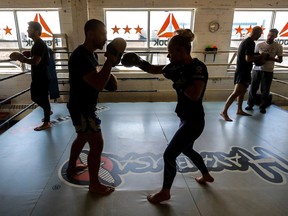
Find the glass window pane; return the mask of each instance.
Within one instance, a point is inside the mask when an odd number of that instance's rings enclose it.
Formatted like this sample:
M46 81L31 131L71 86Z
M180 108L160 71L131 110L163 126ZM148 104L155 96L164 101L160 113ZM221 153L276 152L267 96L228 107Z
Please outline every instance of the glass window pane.
M263 29L263 33L259 40L262 40L266 38L268 33L271 26L272 15L272 11L235 11L234 13L234 17L233 21L231 39L233 40L237 40L231 42L231 47L238 47L240 41L247 37L252 30L253 27L257 26L261 26Z
M14 16L13 12L9 11L10 12L4 11L0 11L0 45L1 49L18 49L17 34L15 24Z
M192 12L190 11L151 11L150 20L150 47L157 48L166 48L167 46L168 40L172 35L174 31L180 28L186 28L191 29L191 24Z
M148 20L148 11L106 11L106 19L107 37L108 41L110 41L117 37L123 37L127 42L127 48L147 48Z
M280 11L276 12L275 22L274 27L275 28L279 31L278 38L277 37L276 41L283 46L283 48L286 47L287 49L288 45L288 11L283 11L279 12Z
M46 43L50 48L52 45L52 34L56 34L61 33L60 28L59 15L58 11L17 11L17 17L19 26L21 41L22 48L26 49L30 49L32 45L32 39L28 37L27 30L29 21L36 21L40 23L42 27L42 32L41 37ZM58 41L59 44L62 41Z

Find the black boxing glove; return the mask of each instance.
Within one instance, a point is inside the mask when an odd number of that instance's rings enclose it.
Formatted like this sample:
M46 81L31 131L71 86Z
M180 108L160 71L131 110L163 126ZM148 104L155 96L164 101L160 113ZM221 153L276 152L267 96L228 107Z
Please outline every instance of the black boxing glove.
M188 85L187 79L185 77L185 71L187 70L185 66L181 65L175 65L171 63L167 65L162 69L162 71L163 75L167 78L172 80L173 81L173 85L172 85L175 90L183 92L186 88Z
M170 63L168 65L164 66L162 70L162 74L168 79L171 79L173 82L178 80L183 72L183 68L185 68L181 65L177 65Z
M146 61L141 58L136 53L130 52L124 54L121 60L122 65L126 67L131 67L135 66L138 67L144 71L149 71L149 69L151 65L150 63Z
M188 79L184 79L186 78L182 75L177 81L173 82L173 85L172 85L175 90L182 92L187 88L189 84L187 80Z

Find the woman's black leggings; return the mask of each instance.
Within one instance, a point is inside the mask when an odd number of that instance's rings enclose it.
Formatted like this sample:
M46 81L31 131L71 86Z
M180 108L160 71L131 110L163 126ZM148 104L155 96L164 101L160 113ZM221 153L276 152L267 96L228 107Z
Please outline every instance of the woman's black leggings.
M202 174L207 174L208 170L200 154L193 150L194 141L200 136L204 128L205 123L204 119L200 121L185 120L181 120L179 128L170 142L163 155L164 159L164 175L163 188L170 189L171 187L177 172L176 167L176 158L182 153L188 157L195 165L199 169Z

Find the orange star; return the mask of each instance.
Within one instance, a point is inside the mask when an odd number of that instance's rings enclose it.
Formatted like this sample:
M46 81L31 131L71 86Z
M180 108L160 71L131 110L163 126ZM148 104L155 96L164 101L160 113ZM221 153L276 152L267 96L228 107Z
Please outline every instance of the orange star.
M246 28L247 32L247 34L251 33L253 28L252 28L251 24L249 28Z
M144 28L140 28L138 24L137 28L133 28L136 30L136 33L140 33L141 35L141 30Z
M122 28L125 30L124 34L127 33L131 34L130 33L131 28L128 27L128 25L126 25L126 28Z
M118 29L116 24L114 28L110 28L113 30L113 34L118 33L119 35L119 32L118 32L120 28L119 27Z
M11 31L12 29L13 28L8 28L7 24L5 29L2 29L5 31L5 35L9 34L12 35Z
M234 29L236 30L236 34L238 34L239 33L241 37L242 35L242 30L245 28L241 28L239 24L239 27Z

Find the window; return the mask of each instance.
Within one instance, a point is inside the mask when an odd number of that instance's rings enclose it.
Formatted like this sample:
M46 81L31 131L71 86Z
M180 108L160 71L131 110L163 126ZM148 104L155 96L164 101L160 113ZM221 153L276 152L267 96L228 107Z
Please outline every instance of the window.
M263 33L259 40L264 40L267 36L269 30L271 26L272 16L272 11L235 11L234 14L232 29L231 40L231 47L235 47L237 48L242 40L248 36L251 32L253 27L257 26L261 26L263 30Z
M33 44L32 38L28 38L27 30L29 21L36 21L40 23L42 27L42 33L41 38L46 42L47 46L52 47L52 38L53 34L57 33L61 33L60 26L59 18L59 14L57 10L51 10L47 11L41 10L31 10L27 11L23 10L19 11L15 10L4 11L6 10L0 10L0 60L4 60L9 59L10 52L17 51L21 52L26 49L30 49ZM8 62L0 62L0 72L3 68L6 72L8 68L9 69L15 69L15 65L16 65L16 69L20 67L18 64L11 64ZM61 44L61 40L60 42L59 39L55 43Z
M275 15L275 19L274 28L278 29L279 33L278 37L276 41L283 46L283 47L288 48L288 11L277 11Z
M278 29L279 33L276 42L282 45L284 50L288 48L288 11L266 10L265 11L259 10L237 10L234 12L234 16L232 28L230 48L233 50L237 50L242 40L247 37L250 32L251 32L253 27L257 26L261 26L263 30L263 35L255 42L258 43L266 40L268 34L270 29L274 28ZM229 53L229 63L236 63L235 53ZM283 58L282 65L288 65L288 59Z
M17 17L21 42L21 47L24 49L30 49L32 45L32 39L29 38L27 32L28 24L26 24L30 21L36 21L40 23L42 27L42 32L41 37L46 43L49 47L52 47L52 39L53 33L60 33L60 31L59 16L58 11L17 11Z
M175 10L171 11L167 10L128 10L114 10L110 9L105 12L105 16L108 42L117 37L123 37L127 42L127 51L137 51L142 58L154 64L164 64L168 63L167 54L167 47L168 41L171 37L174 31L180 28L187 28L192 29L193 20L192 19L194 11L192 10ZM134 71L137 68L133 68Z

